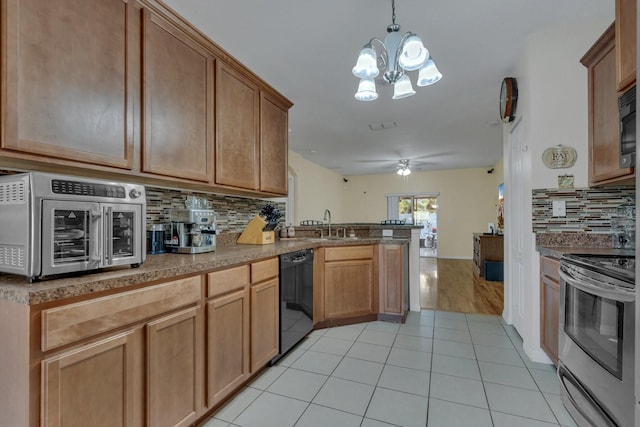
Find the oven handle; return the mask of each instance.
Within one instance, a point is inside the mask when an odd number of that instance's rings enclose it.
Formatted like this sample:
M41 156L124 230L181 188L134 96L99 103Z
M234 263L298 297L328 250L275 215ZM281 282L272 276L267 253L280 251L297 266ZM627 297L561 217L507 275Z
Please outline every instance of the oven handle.
M91 261L99 264L101 260L100 255L99 249L100 239L99 235L100 227L99 227L102 214L100 211L95 211L91 210L90 215L91 225L92 229L90 233L90 252L92 252L90 256Z
M635 302L635 292L627 292L621 291L614 287L607 289L604 287L578 280L560 268L559 273L562 280L563 280L572 286L590 294L611 300L623 302Z
M600 427L602 426L594 423L595 421L582 409L571 394L565 383L565 380L569 381L580 393L588 402L595 411L600 415L600 419L605 422L607 427L617 427L617 424L611 420L609 416L601 409L599 405L584 388L573 376L567 368L560 362L558 365L557 376L561 386L565 393L565 395L570 401L573 406L582 416L586 420L594 427Z

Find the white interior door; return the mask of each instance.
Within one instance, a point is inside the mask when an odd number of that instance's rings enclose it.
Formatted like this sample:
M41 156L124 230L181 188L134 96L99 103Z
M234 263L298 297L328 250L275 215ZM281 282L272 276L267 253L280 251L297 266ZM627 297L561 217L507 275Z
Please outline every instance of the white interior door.
M518 121L512 128L509 135L509 159L511 170L509 183L511 188L505 201L509 206L508 213L509 222L508 235L510 250L506 253L510 254L508 282L504 285L510 289L505 293L509 300L504 302L509 304L510 321L523 337L525 333L525 314L524 285L526 281L526 234L530 227L530 223L526 214L527 210L525 203L528 203L527 192L527 177L528 169L527 158L529 154L522 135L522 122Z

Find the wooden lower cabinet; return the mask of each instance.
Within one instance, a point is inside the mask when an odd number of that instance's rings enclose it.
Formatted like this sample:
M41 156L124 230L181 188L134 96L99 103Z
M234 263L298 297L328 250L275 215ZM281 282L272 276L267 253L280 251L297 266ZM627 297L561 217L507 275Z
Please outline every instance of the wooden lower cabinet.
M251 285L251 316L251 372L255 372L264 366L274 357L279 353L279 281L277 277L262 283Z
M377 312L377 287L378 281L375 275L377 271L377 259L375 255L374 246L355 246L349 247L326 248L324 261L324 319L327 320L372 314Z
M541 312L540 319L540 339L542 348L556 365L558 361L559 335L560 292L559 261L553 258L542 256L540 262L541 267L540 284L540 308Z
M211 408L237 389L249 377L249 307L250 293L248 287L243 287L231 293L216 297L207 302L207 407Z
M142 353L141 344L142 328L135 328L90 344L83 345L79 347L45 359L42 363L41 425L46 427L69 426L90 426L94 427L131 426L142 425L141 415L139 410L142 406L140 383L143 377L141 359Z
M409 266L405 261L405 252L407 249L405 245L391 244L379 245L379 272L380 304L379 313L404 316L408 309L408 295L406 295L407 287L404 282L408 281L408 272L404 269Z
M202 354L202 308L198 306L158 319L146 325L147 349L147 421L150 426L188 426L197 420L202 408L203 373Z

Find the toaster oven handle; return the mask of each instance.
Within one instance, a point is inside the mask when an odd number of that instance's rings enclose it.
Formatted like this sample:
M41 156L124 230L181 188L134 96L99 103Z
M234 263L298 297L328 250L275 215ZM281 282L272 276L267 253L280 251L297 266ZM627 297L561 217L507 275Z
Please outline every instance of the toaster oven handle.
M99 264L101 261L99 247L100 240L98 236L99 234L99 228L100 220L103 214L98 210L91 210L90 215L91 224L90 225L91 229L90 236L91 236L90 241L91 252L90 257L90 261Z
M106 236L104 249L105 257L105 263L110 266L113 262L113 207L107 207L106 210L104 225L105 227L105 234Z

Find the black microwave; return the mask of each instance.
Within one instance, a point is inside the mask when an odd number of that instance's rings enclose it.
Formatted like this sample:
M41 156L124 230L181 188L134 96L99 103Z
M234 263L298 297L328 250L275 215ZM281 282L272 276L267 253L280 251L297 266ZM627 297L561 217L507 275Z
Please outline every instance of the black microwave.
M620 138L619 142L620 149L619 166L622 168L635 167L636 149L636 88L634 86L618 98L618 102L620 122L619 128L620 130Z

